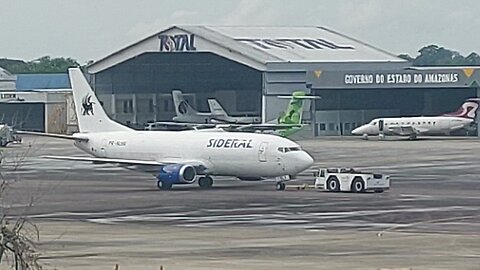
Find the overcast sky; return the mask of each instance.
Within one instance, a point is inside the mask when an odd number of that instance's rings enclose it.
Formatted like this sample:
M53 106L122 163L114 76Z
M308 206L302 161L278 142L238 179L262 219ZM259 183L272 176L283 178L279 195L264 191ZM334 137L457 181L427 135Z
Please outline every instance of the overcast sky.
M144 37L155 33L170 25L182 24L235 25L312 25L325 26L396 54L407 53L414 56L421 47L433 43L458 51L466 56L473 51L480 53L480 1L474 0L280 0L179 0L171 1L149 0L85 0L81 1L53 0L0 0L0 58L4 57L31 60L45 55L77 58L82 64L90 60L97 60Z

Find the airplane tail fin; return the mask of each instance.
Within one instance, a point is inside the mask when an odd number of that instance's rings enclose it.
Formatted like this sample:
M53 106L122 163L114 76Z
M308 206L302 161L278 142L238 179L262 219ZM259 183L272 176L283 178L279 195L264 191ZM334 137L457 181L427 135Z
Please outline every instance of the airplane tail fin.
M224 109L219 102L215 99L208 99L208 102L210 110L212 114L217 116L220 115L224 116L228 116L227 112Z
M179 90L173 90L172 93L175 109L176 114L177 116L188 115L194 115L198 113L198 111L193 108L188 102L188 101L184 99L182 92Z
M131 130L131 129L116 122L110 119L104 110L101 104L85 78L82 72L79 68L69 68L69 75L72 88L75 107L78 123L79 131L83 133L94 132L124 131Z
M286 110L278 119L278 124L301 124L302 121L304 100L307 99L317 99L321 97L317 96L311 96L307 95L304 91L294 91L291 96L276 96L279 98L289 98L290 100L289 104Z
M458 110L454 112L450 113L444 114L444 116L452 116L466 118L471 119L475 119L478 108L479 108L480 100L479 98L470 98L464 101L464 102Z

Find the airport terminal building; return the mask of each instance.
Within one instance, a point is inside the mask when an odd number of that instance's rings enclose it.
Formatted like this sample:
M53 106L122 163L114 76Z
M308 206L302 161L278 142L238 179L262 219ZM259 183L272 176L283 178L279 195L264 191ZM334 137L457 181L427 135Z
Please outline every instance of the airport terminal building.
M333 135L349 135L353 128L376 117L390 116L435 115L456 110L465 98L478 96L480 85L480 71L473 68L420 68L383 50L324 27L309 26L289 27L211 26L172 26L98 60L87 68L91 83L108 113L117 121L139 127L148 121L170 121L175 112L171 92L174 88L182 90L194 107L201 111L208 111L207 98L217 98L230 115L260 115L265 122L277 118L287 105L288 100L278 99L277 95L288 95L295 91L302 90L322 98L305 105L304 120L312 128L306 129L312 136Z

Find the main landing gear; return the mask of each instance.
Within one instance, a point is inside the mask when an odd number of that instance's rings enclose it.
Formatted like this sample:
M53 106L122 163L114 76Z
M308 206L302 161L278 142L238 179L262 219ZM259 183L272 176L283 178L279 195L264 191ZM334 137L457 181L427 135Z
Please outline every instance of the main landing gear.
M157 183L157 187L161 190L170 190L172 187L172 183L169 183L158 180Z
M277 182L276 185L276 190L282 191L280 190L285 190L286 186L287 185L283 182Z
M203 176L198 179L198 185L203 189L208 189L212 187L213 183L213 179L210 176L206 175L208 176Z

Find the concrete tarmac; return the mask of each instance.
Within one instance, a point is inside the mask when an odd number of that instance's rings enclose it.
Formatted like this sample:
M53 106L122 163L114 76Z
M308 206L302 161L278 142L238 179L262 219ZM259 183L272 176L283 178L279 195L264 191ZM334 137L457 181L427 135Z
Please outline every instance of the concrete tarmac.
M40 248L43 262L56 269L111 269L118 263L121 269L158 269L161 264L166 269L432 269L480 269L480 172L477 149L480 141L475 138L431 138L415 141L393 138L382 141L364 141L358 138L328 138L298 142L315 158L317 167L352 167L391 174L392 178L392 190L381 194L332 193L315 191L274 191L274 180L258 182L246 182L225 178L217 179L212 190L200 190L197 185L179 186L168 192L157 190L153 176L106 165L42 159L41 155L84 155L68 141L48 138L25 137L24 143L6 148L7 161L2 172L6 179L17 179L3 199L11 216L27 215L37 223L41 230ZM307 174L295 181L301 183L313 183L313 177ZM33 197L33 206L27 206ZM17 162L20 166L13 170Z

